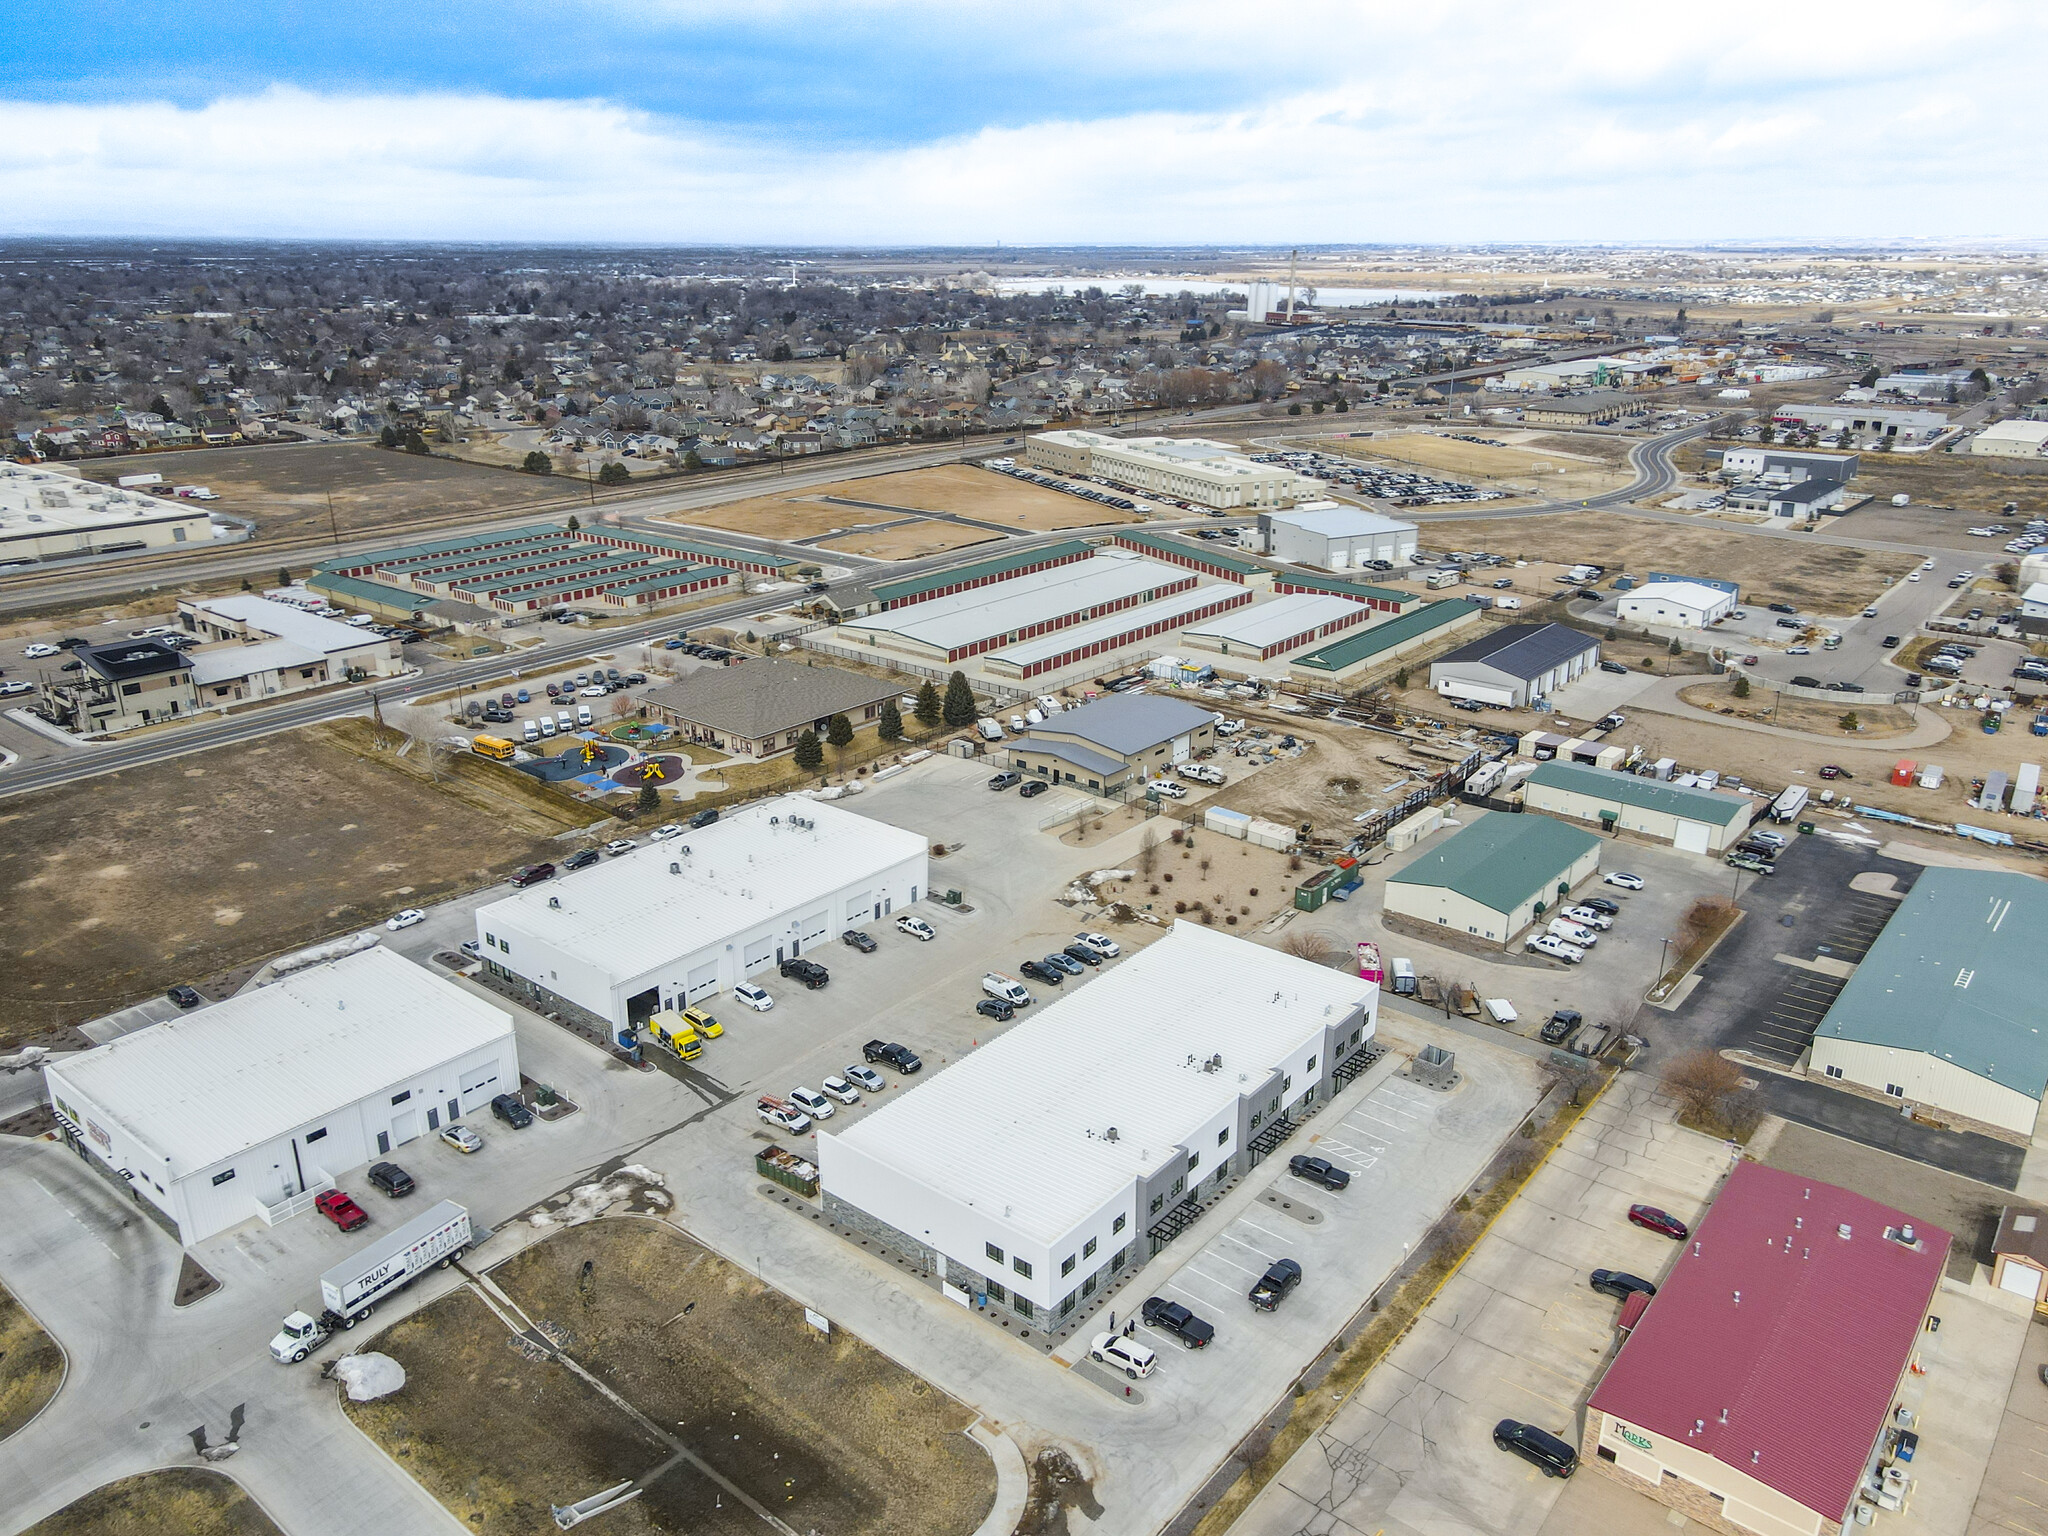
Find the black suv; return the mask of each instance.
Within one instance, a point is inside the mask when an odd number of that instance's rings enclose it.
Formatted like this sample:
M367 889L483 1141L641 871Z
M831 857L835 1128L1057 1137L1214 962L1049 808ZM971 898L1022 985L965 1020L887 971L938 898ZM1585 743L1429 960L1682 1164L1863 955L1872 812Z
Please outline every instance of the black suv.
M1589 1283L1592 1289L1625 1302L1630 1295L1638 1292L1653 1298L1658 1288L1651 1282L1625 1272L1598 1269L1591 1273Z
M1064 975L1061 971L1035 960L1025 960L1018 968L1023 976L1053 986L1058 986L1063 983Z
M1582 1022L1582 1015L1579 1010L1561 1009L1554 1012L1550 1020L1541 1027L1539 1038L1543 1044L1558 1045L1565 1041Z
M1780 602L1773 602L1766 605L1770 612L1785 614L1794 614L1798 610L1792 605Z
M395 1163L380 1162L370 1166L366 1176L371 1183L391 1197L401 1197L412 1193L416 1186L411 1176Z
M1290 1157L1288 1165L1289 1173L1333 1191L1340 1191L1347 1188L1351 1175L1322 1158L1304 1154Z
M688 823L689 829L699 829L716 823L720 817L720 811L716 808L708 808L694 815Z
M1273 1311L1282 1299L1301 1281L1303 1272L1299 1262L1284 1258L1273 1262L1248 1294L1255 1309Z
M1061 953L1090 969L1096 968L1102 964L1102 958L1078 944L1065 946Z
M865 932L857 929L850 929L843 932L840 937L843 944L862 953L873 953L878 948L876 941Z
M180 984L169 989L167 996L179 1009L188 1009L199 1006L204 1000L203 996L195 989L188 985Z
M1514 1453L1538 1468L1548 1477L1570 1477L1576 1469L1577 1452L1570 1444L1536 1426L1505 1418L1494 1429L1493 1440L1497 1449Z
M535 1115L515 1094L505 1093L495 1096L491 1102L491 1109L494 1116L513 1129L524 1129L532 1124Z
M984 998L977 1001L975 1008L977 1014L1005 1022L1014 1018L1016 1010L1014 1005L1006 1001L993 998Z
M599 862L601 856L598 850L586 848L573 853L564 860L563 868L571 871L583 869Z
M829 982L829 972L822 966L801 957L792 957L781 962L778 973L785 978L797 980L808 989L815 990L822 988Z
M1145 1300L1141 1313L1144 1323L1178 1337L1186 1347L1192 1349L1206 1347L1214 1338L1214 1327L1181 1304L1156 1296Z

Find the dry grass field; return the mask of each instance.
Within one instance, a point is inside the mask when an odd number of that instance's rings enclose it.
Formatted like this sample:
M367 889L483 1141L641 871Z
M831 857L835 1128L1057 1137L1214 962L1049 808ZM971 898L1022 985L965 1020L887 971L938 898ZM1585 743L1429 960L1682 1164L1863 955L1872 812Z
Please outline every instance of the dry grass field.
M283 1536L273 1521L227 1475L201 1468L169 1468L130 1477L103 1486L26 1530L24 1536L178 1536Z
M887 560L913 559L991 541L1003 537L987 530L942 520L928 519L841 536L817 544L817 549Z
M59 1347L4 1287L0 1287L0 1440L7 1438L31 1420L55 1395L64 1375L64 1357Z
M8 800L0 810L0 946L11 958L0 983L0 1046L92 1018L156 992L381 920L392 910L486 882L547 852L551 833L592 817L565 801L559 817L531 781L478 759L453 763L439 786L413 774L410 764L367 751L368 722L345 722L118 773Z
M1351 445L1354 455L1412 466L1492 486L1506 483L1535 487L1546 497L1564 499L1605 493L1627 483L1630 477L1620 465L1610 467L1581 457L1541 451L1532 446L1498 447L1420 433L1409 433L1391 437L1377 437Z
M560 1331L567 1352L705 1463L793 1528L863 1536L962 1536L975 1530L994 1503L995 1473L987 1454L964 1434L976 1415L849 1334L811 1330L800 1306L662 1223L616 1218L568 1229L495 1268L491 1278L535 1320ZM604 1517L607 1532L748 1536L762 1528L759 1517L558 1362L529 1360L497 1319L465 1290L404 1319L377 1342L408 1371L406 1391L371 1404L345 1404L349 1415L470 1528L489 1536L538 1530L566 1490L594 1491L670 1464L641 1498Z
M272 447L206 449L96 461L85 467L86 476L109 484L121 474L157 471L176 483L206 484L219 495L211 510L256 519L262 536L325 534L329 529L330 497L334 525L344 531L389 528L401 533L408 520L500 511L558 501L582 493L580 483L523 475L431 456L412 455L355 442Z
M1566 563L1588 561L1605 565L1608 581L1621 572L1688 571L1739 582L1744 603L1791 602L1804 611L1825 614L1855 613L1884 589L1884 578L1899 579L1919 564L1911 555L1870 551L1779 536L1682 525L1615 512L1572 512L1515 519L1431 521L1425 535L1431 548L1486 549L1516 558Z

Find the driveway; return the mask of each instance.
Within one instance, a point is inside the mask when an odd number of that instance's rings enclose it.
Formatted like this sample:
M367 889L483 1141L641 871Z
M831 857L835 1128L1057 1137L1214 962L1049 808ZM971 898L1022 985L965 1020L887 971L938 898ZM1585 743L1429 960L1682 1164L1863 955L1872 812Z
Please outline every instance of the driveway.
M1644 1199L1695 1221L1729 1165L1723 1145L1676 1127L1669 1102L1636 1077L1623 1077L1587 1114L1494 1225L1413 1328L1316 1439L1300 1450L1233 1527L1234 1536L1445 1536L1455 1533L1528 1536L1596 1476L1559 1483L1492 1447L1490 1430L1503 1417L1536 1423L1577 1444L1580 1408L1611 1355L1618 1304L1586 1287L1585 1274L1593 1267L1618 1267L1657 1280L1676 1254L1676 1245L1626 1223L1626 1206ZM1604 1529L1580 1520L1552 1524L1571 1532Z

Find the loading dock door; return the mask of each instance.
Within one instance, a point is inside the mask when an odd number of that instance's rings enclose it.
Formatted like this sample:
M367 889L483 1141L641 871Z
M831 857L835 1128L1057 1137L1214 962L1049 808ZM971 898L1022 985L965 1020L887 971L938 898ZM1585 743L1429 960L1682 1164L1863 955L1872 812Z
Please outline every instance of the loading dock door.
M1171 756L1174 763L1186 761L1190 755L1191 739L1189 735L1181 735L1173 739Z
M829 907L823 907L800 918L800 939L805 944L811 944L826 937L829 927Z
M650 1019L659 1008L659 985L645 989L627 999L628 1026L636 1027Z
M1705 824L1685 821L1679 821L1676 825L1675 845L1681 851L1703 854L1708 852L1708 829Z
M686 981L685 1002L694 1002L718 988L718 964L714 961L691 969Z

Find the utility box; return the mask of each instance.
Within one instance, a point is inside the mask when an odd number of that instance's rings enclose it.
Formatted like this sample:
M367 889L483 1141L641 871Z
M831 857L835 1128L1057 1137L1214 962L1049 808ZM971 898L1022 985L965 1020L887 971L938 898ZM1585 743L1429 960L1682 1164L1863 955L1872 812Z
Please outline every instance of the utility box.
M1414 1060L1410 1070L1410 1077L1428 1087L1443 1090L1453 1086L1457 1078L1454 1053L1437 1046L1425 1046Z

